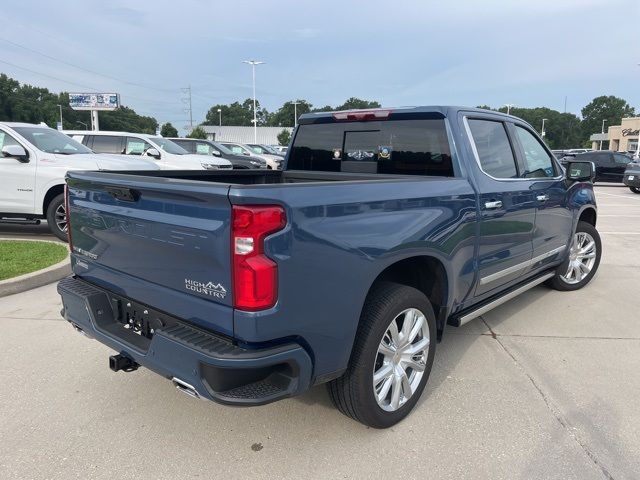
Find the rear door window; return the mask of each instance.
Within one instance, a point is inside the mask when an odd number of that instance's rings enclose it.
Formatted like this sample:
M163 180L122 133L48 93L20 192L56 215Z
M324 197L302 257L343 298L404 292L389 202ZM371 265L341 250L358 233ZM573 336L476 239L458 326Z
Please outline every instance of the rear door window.
M429 119L344 122L300 125L291 148L288 169L302 170L412 175L454 176L452 160L444 118Z
M93 143L91 148L94 152L99 153L121 154L123 149L122 148L122 137L114 136L108 136L94 135L93 138Z
M469 119L468 122L479 159L482 170L487 174L495 178L501 179L518 178L518 173L514 156L504 124L502 122L496 121L473 119Z
M141 155L145 152L150 148L152 148L151 144L150 144L142 139L133 137L127 137L125 154L130 155Z
M200 142L196 142L195 148L196 147L195 153L197 154L204 155L211 155L213 150L212 146L206 143Z

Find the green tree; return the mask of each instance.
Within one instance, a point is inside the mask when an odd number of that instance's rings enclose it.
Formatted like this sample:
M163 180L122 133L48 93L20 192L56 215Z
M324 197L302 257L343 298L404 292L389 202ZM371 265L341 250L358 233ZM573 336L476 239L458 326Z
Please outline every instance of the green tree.
M627 117L634 116L635 113L634 108L629 105L624 99L613 96L600 96L595 98L581 110L582 116L582 126L584 137L587 142L590 135L601 132L603 120L606 120L605 125L605 133L608 126L616 125L620 125L622 118Z
M217 126L220 122L220 113L222 116L222 124L234 126L253 126L253 99L245 99L242 103L234 102L228 105L218 104L211 107L206 114L203 125ZM266 125L268 120L269 114L267 110L260 107L260 102L256 100L257 122L258 126Z
M584 135L579 118L573 114L569 113L563 113L545 107L527 108L511 107L510 114L522 119L528 123L540 134L542 126L543 119L545 119L545 135L544 139L548 146L553 149L561 149L576 148L584 144ZM508 107L499 107L498 111L506 113Z
M305 100L295 100L298 104L296 108L293 101L285 102L277 111L270 115L269 115L267 124L270 126L282 126L293 127L295 114L299 116L312 110L312 105Z
M123 131L139 133L155 134L159 123L152 117L138 115L134 110L125 106L123 106L115 110L111 111L99 112L99 118L100 130L113 131Z
M380 108L381 104L376 101L369 101L360 99L355 97L351 97L343 104L339 106L335 107L335 110L363 109L372 108Z
M207 139L207 135L203 128L200 126L196 126L191 132L191 133L187 135L187 138L202 139Z
M160 134L164 137L178 137L178 132L176 128L169 122L168 122L164 124L163 123Z
M287 146L289 143L291 139L291 134L288 130L284 129L277 135L277 139L279 143L279 145L283 146Z

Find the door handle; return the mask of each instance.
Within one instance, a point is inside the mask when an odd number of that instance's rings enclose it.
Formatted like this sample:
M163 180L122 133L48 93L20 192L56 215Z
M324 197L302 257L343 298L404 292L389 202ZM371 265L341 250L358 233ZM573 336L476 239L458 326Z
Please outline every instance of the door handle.
M549 196L545 194L541 195L536 196L536 199L541 202L544 202L548 200L549 198Z
M487 201L489 202L485 202L485 208L488 209L497 209L502 207L502 201Z

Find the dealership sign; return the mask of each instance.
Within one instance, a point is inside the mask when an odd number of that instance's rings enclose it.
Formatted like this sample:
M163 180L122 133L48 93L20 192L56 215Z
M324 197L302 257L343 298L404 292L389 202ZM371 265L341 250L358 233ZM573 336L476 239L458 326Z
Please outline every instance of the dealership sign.
M626 128L622 130L622 135L623 137L632 136L638 136L640 132L638 129L634 130L630 128Z
M113 93L69 93L69 104L72 109L77 110L112 110L117 109L120 105L120 99L119 94Z

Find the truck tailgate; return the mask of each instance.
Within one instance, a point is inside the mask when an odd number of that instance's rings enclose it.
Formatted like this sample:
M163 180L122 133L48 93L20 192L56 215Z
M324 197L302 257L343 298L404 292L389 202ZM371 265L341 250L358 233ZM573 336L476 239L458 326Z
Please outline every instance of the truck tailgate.
M231 207L228 197L229 185L165 178L89 172L70 172L67 177L69 202L70 233L72 245L72 267L77 276L142 304L153 305L156 309L226 335L233 335L233 312L232 308L230 234Z

